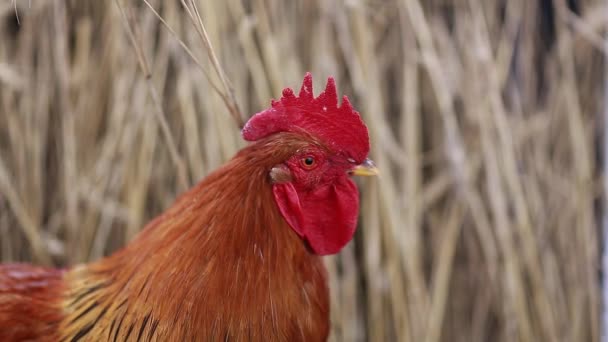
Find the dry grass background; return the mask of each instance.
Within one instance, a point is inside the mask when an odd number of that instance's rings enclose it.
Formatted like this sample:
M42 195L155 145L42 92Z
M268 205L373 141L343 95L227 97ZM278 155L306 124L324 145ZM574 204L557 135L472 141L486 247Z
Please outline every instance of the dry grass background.
M602 36L608 23L607 9L600 1L348 0L341 1L203 0L195 2L209 37L244 116L266 108L285 86L298 87L306 70L312 70L318 93L328 75L335 75L341 93L348 94L368 124L372 138L373 157L383 172L379 179L362 181L362 214L356 239L338 256L327 259L331 275L333 341L598 341L600 296L598 205L601 193L598 139L601 135L605 47ZM243 143L222 97L213 90L214 85L226 93L198 30L180 1L149 0L174 33L169 31L144 1L5 1L0 4L0 259L63 265L92 260L116 250L138 232L144 223L170 205L176 195L232 156ZM184 1L192 13L193 0ZM180 45L179 38L197 61Z

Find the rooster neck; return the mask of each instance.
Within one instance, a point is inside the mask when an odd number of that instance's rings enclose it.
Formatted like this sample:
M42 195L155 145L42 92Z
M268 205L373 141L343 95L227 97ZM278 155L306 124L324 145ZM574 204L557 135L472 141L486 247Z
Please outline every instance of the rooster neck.
M310 253L303 243L284 221L274 203L266 169L257 166L247 154L241 154L179 198L171 208L148 224L142 233L124 249L101 261L72 271L69 277L73 286L66 301L65 337L72 337L93 332L126 339L132 334L156 336L160 339L197 340L229 339L272 340L323 340L328 332L328 297L325 270L320 258Z

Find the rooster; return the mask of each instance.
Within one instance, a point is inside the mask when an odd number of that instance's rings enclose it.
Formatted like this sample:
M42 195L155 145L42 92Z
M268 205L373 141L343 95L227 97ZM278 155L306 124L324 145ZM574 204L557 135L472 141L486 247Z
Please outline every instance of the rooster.
M378 171L367 157L370 147L367 128L345 95L339 107L334 79L329 77L325 91L314 98L311 75L307 72L298 96L289 88L283 90L281 99L273 102L270 108L254 115L242 130L243 139L252 142L237 153L235 157L178 198L170 208L154 219L124 248L99 261L62 270L19 264L0 265L0 341L325 341L329 332L329 303L327 277L321 256L339 252L353 237L358 217L358 190L350 175L374 175Z

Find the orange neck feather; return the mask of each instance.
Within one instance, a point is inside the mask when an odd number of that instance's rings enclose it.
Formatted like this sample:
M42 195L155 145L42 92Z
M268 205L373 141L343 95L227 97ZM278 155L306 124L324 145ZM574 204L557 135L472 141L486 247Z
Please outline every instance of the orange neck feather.
M63 337L100 336L121 340L131 338L166 340L273 340L308 341L325 340L328 330L328 300L325 270L319 257L311 254L281 216L273 200L268 171L300 145L301 141L288 134L280 134L255 143L244 149L233 159L179 198L172 207L155 219L124 249L91 265L74 268L66 277L69 285L64 303L66 318L62 324Z

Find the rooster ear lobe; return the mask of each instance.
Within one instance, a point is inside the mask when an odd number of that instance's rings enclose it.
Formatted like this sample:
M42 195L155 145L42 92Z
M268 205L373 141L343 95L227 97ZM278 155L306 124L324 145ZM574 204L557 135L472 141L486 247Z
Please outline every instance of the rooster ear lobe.
M292 181L292 175L288 168L284 166L276 166L271 169L269 174L271 180L273 184L278 184L287 183Z

